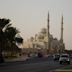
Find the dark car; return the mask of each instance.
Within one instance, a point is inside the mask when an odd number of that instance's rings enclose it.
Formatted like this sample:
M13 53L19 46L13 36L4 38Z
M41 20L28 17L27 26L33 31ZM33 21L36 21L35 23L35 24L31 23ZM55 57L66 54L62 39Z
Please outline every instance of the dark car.
M60 56L59 54L54 54L53 57L54 60L59 60Z
M42 53L39 52L38 55L39 58L43 57Z

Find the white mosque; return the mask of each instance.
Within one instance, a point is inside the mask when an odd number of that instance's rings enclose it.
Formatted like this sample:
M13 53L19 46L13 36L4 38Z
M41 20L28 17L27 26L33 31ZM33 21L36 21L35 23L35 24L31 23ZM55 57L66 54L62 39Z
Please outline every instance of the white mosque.
M63 17L62 15L61 24L61 36L59 41L57 38L53 38L53 34L52 36L49 31L50 27L49 20L50 22L49 16L49 12L48 14L48 19L47 23L48 21L47 28L42 28L42 30L37 34L33 37L32 37L26 42L24 42L24 48L29 48L27 49L31 48L29 49L35 49L36 50L37 49L42 50L49 53L56 53L63 52L65 49L65 45L63 41Z

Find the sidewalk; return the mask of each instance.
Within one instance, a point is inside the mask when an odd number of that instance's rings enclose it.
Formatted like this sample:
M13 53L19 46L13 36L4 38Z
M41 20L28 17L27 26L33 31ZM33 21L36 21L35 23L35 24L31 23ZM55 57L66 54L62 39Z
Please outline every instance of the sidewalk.
M52 72L72 72L72 69L66 70L68 69L59 69Z
M26 56L21 56L21 57L10 59L5 59L5 62L9 62L18 61L25 61L30 58Z
M57 69L52 72L72 72L72 64L71 66L65 67L58 69Z

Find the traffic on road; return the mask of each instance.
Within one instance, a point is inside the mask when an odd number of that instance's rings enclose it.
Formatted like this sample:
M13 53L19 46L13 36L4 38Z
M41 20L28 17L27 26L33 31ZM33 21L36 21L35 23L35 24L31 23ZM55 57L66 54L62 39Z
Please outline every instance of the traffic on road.
M56 60L54 60L54 57L53 57L54 55L48 55L49 56L43 57L43 56L36 56L35 57L33 56L28 59L24 61L21 60L21 61L15 61L15 62L7 62L7 63L2 63L2 64L0 64L0 72L49 72L49 71L52 71L59 68L68 67L68 66L72 66L72 61L70 57L70 63L66 63L67 60L69 59L66 57L66 54L62 54L59 56L59 59ZM60 63L61 61L63 61L63 63ZM63 59L62 57L64 57ZM65 55L65 56L62 56ZM67 55L69 55L67 54Z

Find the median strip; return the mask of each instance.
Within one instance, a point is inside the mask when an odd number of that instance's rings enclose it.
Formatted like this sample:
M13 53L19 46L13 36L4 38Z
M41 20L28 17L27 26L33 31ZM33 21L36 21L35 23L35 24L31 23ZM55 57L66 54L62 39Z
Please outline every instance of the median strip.
M54 70L53 72L72 72L72 66L68 67L67 67L59 69Z

